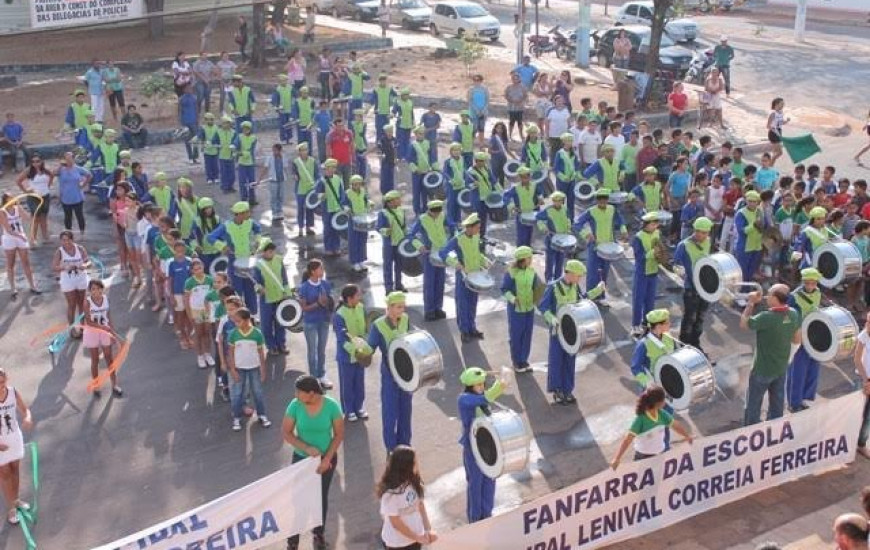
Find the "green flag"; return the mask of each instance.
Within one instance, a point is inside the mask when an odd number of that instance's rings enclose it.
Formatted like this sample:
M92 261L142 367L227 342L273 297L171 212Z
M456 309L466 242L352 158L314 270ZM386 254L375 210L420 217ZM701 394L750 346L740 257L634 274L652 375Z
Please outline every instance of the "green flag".
M815 140L812 134L805 134L805 135L794 137L782 137L782 142L785 149L788 153L793 163L797 164L805 160L815 154L821 152L821 149Z

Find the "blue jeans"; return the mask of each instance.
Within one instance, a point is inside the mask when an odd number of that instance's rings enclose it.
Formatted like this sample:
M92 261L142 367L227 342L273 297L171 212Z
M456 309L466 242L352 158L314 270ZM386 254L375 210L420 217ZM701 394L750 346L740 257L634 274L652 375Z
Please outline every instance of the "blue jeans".
M199 151L198 146L193 144L192 140L197 137L197 128L193 125L185 125L185 127L189 129L189 133L187 138L185 138L184 143L187 154L189 160L198 160L199 155Z
M857 446L860 448L864 448L870 435L870 396L866 396L862 414L862 420Z
M768 407L767 420L772 420L783 416L784 408L786 374L776 377L770 377L762 376L753 371L749 378L746 396L744 426L760 423L761 407L765 393L768 395Z
M309 374L317 378L323 378L325 374L326 345L330 326L330 322L317 322L313 323L304 323L303 330L307 346L307 358Z
M286 183L273 180L270 180L269 184L270 194L270 202L272 215L273 219L283 217L283 207L285 196L285 187Z
M682 126L683 116L673 114L669 114L669 128L681 128Z
M199 81L195 82L195 89L197 100L197 113L205 113L210 111L211 103L211 87L210 83Z
M265 416L265 408L263 391L259 368L252 369L237 369L239 376L239 381L237 382L230 376L230 384L231 404L232 414L234 419L240 419L242 416L242 410L246 388L250 387L252 393L254 398L256 410L258 416Z

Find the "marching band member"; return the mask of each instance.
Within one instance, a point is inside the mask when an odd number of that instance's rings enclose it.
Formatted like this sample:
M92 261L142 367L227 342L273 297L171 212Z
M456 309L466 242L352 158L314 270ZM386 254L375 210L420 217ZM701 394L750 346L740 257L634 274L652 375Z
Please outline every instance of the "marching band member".
M373 323L369 332L367 343L372 350L379 349L381 353L381 395L383 440L388 454L398 445L410 445L412 433L412 394L401 389L396 383L390 371L388 361L388 349L393 340L408 333L410 329L409 316L405 313L406 303L405 294L399 290L388 294L386 299L387 309L386 314L380 317Z
M197 248L197 255L203 263L205 271L209 273L212 262L219 256L223 243L214 244L210 243L207 238L208 234L217 228L220 223L220 218L217 214L214 207L214 200L208 197L203 197L198 199L197 204L197 221L193 228L193 234L196 242L194 244Z
M307 86L303 86L298 90L299 96L294 100L290 118L296 121L297 144L307 143L310 151L312 147L312 140L311 131L313 119L316 108L315 101L309 95L309 90Z
M394 189L394 185L397 159L397 144L394 136L395 126L391 123L383 126L381 130L382 135L378 140L380 160L380 190L382 195Z
M790 364L786 381L786 391L788 407L791 412L797 412L810 408L804 403L815 399L819 376L820 364L807 353L804 343L801 343L794 355ZM791 292L787 303L799 313L802 319L821 307L822 293L818 285L822 275L817 269L810 267L801 270L801 276L802 284Z
M425 137L425 129L422 125L418 125L413 129L414 137L408 158L409 168L411 172L412 182L412 204L413 210L417 216L426 211L426 191L423 186L423 179L426 174L433 169L430 163L429 149L431 144Z
M215 144L215 138L219 128L215 123L215 116L211 113L204 113L203 118L205 123L199 128L198 135L199 140L203 145L204 167L207 184L214 184L218 182L219 178L219 163L218 148Z
M581 231L581 237L585 238L590 245L588 254L589 270L586 276L586 288L594 287L601 281L606 283L609 272L610 262L599 257L596 251L596 246L603 243L614 242L614 235L618 230L624 238L628 234L620 214L613 205L608 204L610 191L604 188L596 190L596 205L589 208L579 216L573 227L574 231ZM605 294L603 292L597 303L602 306L608 306L604 299ZM590 228L583 228L588 224Z
M642 216L642 229L632 238L631 243L634 254L634 275L632 279L632 336L638 337L643 333L642 320L645 315L654 308L656 292L659 263L655 255L655 247L659 244L661 237L658 229L659 221L657 212L648 212Z
M221 190L226 194L234 191L235 175L234 143L236 140L236 133L233 127L233 119L226 115L221 118L221 124L215 133L212 139L212 144L218 147L219 179L220 177Z
M532 173L540 171L548 172L549 168L547 150L539 136L540 131L537 125L533 123L526 128L527 136L523 144L520 158L523 164L529 167Z
M368 73L364 72L360 63L353 63L347 73L346 86L342 91L344 95L350 96L350 100L348 106L349 112L353 113L357 110L362 108L364 97L364 82L370 80Z
M365 390L365 368L359 363L358 354L371 355L373 351L366 341L366 313L362 301L363 293L356 284L347 284L342 288L340 303L333 317L333 328L336 335L336 359L339 369L340 395L341 405L347 420L352 422L369 417L364 408Z
M184 176L177 179L177 191L176 200L178 207L178 227L182 237L186 242L190 242L194 237L193 233L198 222L198 215L197 198L193 192L193 182Z
M532 256L532 249L528 246L519 246L514 253L514 263L504 275L501 287L502 295L507 302L507 313L510 351L513 367L518 372L526 372L531 370L528 360L531 349L535 307L535 290L543 285L531 264Z
M341 235L332 227L332 218L341 210L344 199L344 187L341 176L335 172L339 162L329 157L323 164L323 174L317 185L317 192L324 199L323 212L323 244L326 256L335 256L340 255Z
M470 120L470 112L466 110L460 112L460 121L456 126L452 135L453 141L459 143L461 147L461 154L466 171L472 167L474 154L473 150L474 144L474 125Z
M487 390L485 386L486 372L478 367L467 367L460 375L460 382L464 389L458 398L459 415L462 425L462 434L459 442L462 446L467 485L466 492L467 505L466 506L468 523L473 523L491 517L493 508L496 480L485 475L477 465L472 449L471 426L476 417L491 414L490 404L503 394L507 384L503 379L496 380Z
M413 241L414 246L421 252L421 258L423 265L423 286L424 320L431 321L446 318L446 314L443 310L443 301L445 282L445 268L433 265L431 261L431 255L433 251L437 254L446 244L448 239L454 234L455 226L447 218L443 210L444 204L443 200L428 200L428 212L417 219L408 234Z
M375 107L375 117L376 139L380 143L384 135L384 128L388 123L391 108L397 97L395 89L387 84L387 75L381 74L378 78L378 82L377 86L373 87L370 96L370 103Z
M473 338L484 339L484 333L478 330L476 325L478 294L468 288L465 284L465 279L469 273L488 269L488 261L481 251L480 235L481 229L481 221L478 213L472 213L462 222L463 231L450 239L440 252L441 260L456 269L455 280L455 297L457 317L457 322L461 335L461 341L468 344Z
M394 290L405 291L402 281L401 267L399 262L398 245L404 239L407 223L404 211L401 207L401 193L395 189L383 196L384 207L378 216L378 229L382 236L383 274L385 289L388 295Z
M646 313L646 334L636 343L630 365L631 372L641 388L647 388L654 383L652 369L658 359L662 356L673 352L677 347L677 340L668 333L671 327L670 314L667 309L656 309Z
M569 218L573 218L575 202L574 187L580 168L579 160L575 154L573 146L573 134L566 132L561 135L562 148L555 153L554 152L553 169L556 179L556 190L561 191L565 195L567 203L567 211Z
M175 195L172 192L172 190L167 183L168 179L164 172L156 172L154 179L154 185L148 190L155 204L160 207L164 214L175 221L178 213L178 207Z
M251 122L253 114L256 108L256 101L251 88L243 83L243 76L237 74L232 76L232 87L228 95L228 100L227 109L229 113L235 116L235 128L236 132L241 132L241 126L243 122Z
M615 158L615 149L612 145L606 144L601 148L602 157L598 159L585 169L583 173L583 177L596 179L599 183L601 188L605 188L613 192L620 191L620 182L623 176L621 169L621 164L620 160Z
M234 266L236 258L248 258L253 255L252 241L259 241L262 229L260 224L250 219L250 205L244 201L238 201L231 208L233 219L222 222L215 230L208 234L207 239L211 244L216 244L221 240L224 244L224 248L230 259L228 271L234 288L240 296L244 298L247 308L255 315L258 310L258 302L253 283L249 278L236 274Z
M346 191L344 199L344 205L349 211L350 217L368 214L372 205L364 185L364 178L360 175L353 175L350 179L351 188ZM348 223L348 242L349 258L354 273L363 273L368 270L363 264L367 259L367 249L368 231L360 231L353 228L353 223Z
M367 126L364 120L365 111L360 108L353 110L354 119L350 122L350 129L353 135L353 147L355 159L355 173L365 178L368 176L368 167L366 155L368 148L366 133Z
M113 177L114 172L119 163L120 145L115 141L117 134L116 130L108 129L104 131L103 139L98 144L91 158L92 163L95 168L95 172L93 182L97 185L98 195L101 202L107 203L108 199L108 187L105 186L110 183L109 179ZM97 173L99 170L98 167L102 170L102 178Z
M79 89L74 91L74 100L69 106L66 112L65 119L65 127L66 129L79 131L88 128L88 114L95 119L90 104L85 102L86 95L84 91ZM76 132L77 145L84 145L78 141L78 136L84 134L80 132Z
M680 341L701 350L700 339L703 330L704 316L710 304L701 298L694 286L693 277L694 266L697 261L710 255L711 245L710 233L714 225L711 219L704 217L700 217L693 222L693 234L681 241L676 248L673 259L674 265L682 265L684 282L683 301L684 310L680 330Z
M571 234L571 220L567 211L563 206L566 199L565 193L557 190L550 194L551 205L539 212L536 217L539 230L546 233L545 242L545 264L544 279L548 282L556 279L562 271L566 254L556 250L552 247L552 239L555 234Z
M252 206L257 204L255 195L257 144L257 138L252 132L253 125L251 121L243 121L241 124L241 133L236 135L234 142L235 150L238 155L238 178L240 199L247 202Z
M259 294L260 320L260 327L264 336L268 353L272 355L285 354L289 353L286 347L286 330L276 322L277 307L291 292L282 256L276 254L276 245L268 238L262 238L259 248L260 256L253 271L253 276L256 283L255 290Z
M648 212L653 212L661 210L665 199L665 195L661 183L657 180L658 171L654 166L648 166L643 171L643 181L633 188L632 192L637 198L642 208Z
M583 298L593 299L604 292L605 288L603 281L587 293L581 291L579 285L580 278L586 273L586 268L580 260L573 259L566 262L562 277L549 283L537 308L542 313L550 329L548 360L547 391L553 394L554 403L565 405L575 403L576 399L573 395L575 384L575 356L567 353L560 344L557 333L558 319L556 315L562 306L579 302Z
M756 191L749 191L745 194L746 206L737 211L735 218L735 228L737 232L737 240L735 246L735 256L741 268L744 281L752 281L760 265L762 257L762 238L763 232L766 227L766 221L762 211L758 209L760 202L760 194Z
M462 210L458 202L459 193L467 186L464 164L461 155L461 144L457 142L452 142L449 147L449 158L445 160L442 170L444 178L444 184L447 190L447 219L454 224L459 224L461 219Z
M309 153L309 146L307 142L302 142L297 145L298 156L293 160L293 170L296 181L295 190L297 214L298 236L302 236L304 227L307 235L314 235L314 211L306 207L305 200L308 193L314 190L321 177L319 165Z
M825 225L827 214L826 208L820 206L816 206L811 209L809 213L809 223L800 232L796 246L796 251L802 253L801 262L800 264L802 268L809 267L813 265L812 258L813 252L829 240L829 233Z
M520 215L537 212L542 202L542 194L540 186L531 183L531 175L532 171L527 165L521 165L517 172L520 181L506 191L504 196L506 204L513 202L513 208L516 213L516 246L530 246L533 235L534 226L526 225L520 222Z
M271 97L271 103L275 109L278 115L278 120L279 138L284 144L288 144L292 137L292 127L289 123L291 120L291 114L293 106L293 87L287 84L288 80L287 74L278 74L278 79L279 83L276 88Z
M487 221L489 212L486 202L487 197L492 193L497 193L502 194L502 187L496 180L487 163L489 159L488 153L480 151L474 154L474 165L466 171L466 176L472 190L471 195L472 208L478 213L480 224L480 237L485 237Z
M406 160L409 154L411 130L414 126L413 102L410 98L410 90L406 87L401 89L399 99L395 101L393 108L393 112L396 116L396 135L398 146L397 151L399 159Z

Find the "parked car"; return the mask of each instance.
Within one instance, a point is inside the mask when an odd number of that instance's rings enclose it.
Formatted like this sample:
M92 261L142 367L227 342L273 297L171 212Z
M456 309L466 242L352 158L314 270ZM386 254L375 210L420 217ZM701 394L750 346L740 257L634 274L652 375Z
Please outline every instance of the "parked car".
M299 0L299 6L304 9L309 6L313 6L316 12L322 14L330 13L335 5L335 0Z
M612 66L613 50L613 42L620 32L624 31L631 42L632 48L629 64L629 70L644 71L650 43L651 33L650 27L633 25L616 27L609 29L599 38L597 56L600 65L607 67ZM693 52L687 48L677 45L668 36L663 33L659 53L659 69L676 73L679 78L683 78L693 59Z
M651 26L653 17L654 5L652 1L632 1L622 5L615 15L616 25L631 25L635 24ZM666 17L665 31L675 42L690 42L695 40L699 33L698 26L696 22L688 18L675 19L675 12L669 7Z
M467 33L473 33L482 38L486 38L493 42L499 40L500 30L500 22L479 4L465 0L444 0L435 4L431 18L430 31L435 36L444 33L460 37Z
M432 13L433 9L422 0L399 0L394 2L390 6L390 19L391 23L400 25L404 28L413 29L418 29L430 27Z
M377 17L377 11L380 4L380 0L333 0L334 4L330 13L335 17L348 16L354 19L362 21L374 21Z

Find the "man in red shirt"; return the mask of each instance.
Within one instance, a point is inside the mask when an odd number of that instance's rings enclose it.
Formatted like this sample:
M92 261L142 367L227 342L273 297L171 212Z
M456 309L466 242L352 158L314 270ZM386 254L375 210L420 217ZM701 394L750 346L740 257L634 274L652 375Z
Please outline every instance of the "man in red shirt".
M734 243L735 237L733 230L736 206L743 194L743 182L738 178L732 178L730 182L728 190L723 194L723 208L724 218L722 226L721 235L718 240L721 244L719 250L729 252Z
M653 146L653 140L651 135L645 135L642 139L642 146L637 154L636 161L637 173L641 174L645 168L653 166L658 155L657 149Z
M341 176L345 186L349 185L349 179L351 175L353 156L353 133L344 125L344 120L337 117L333 123L333 128L326 136L326 157L335 159L338 163L336 172Z
M680 128L682 125L683 118L688 105L688 97L683 91L683 84L679 81L674 81L672 91L668 96L669 118L669 128Z
M838 183L838 193L834 194L832 198L833 206L836 208L845 209L846 205L850 202L851 198L848 192L850 185L850 180L846 178L841 178Z

